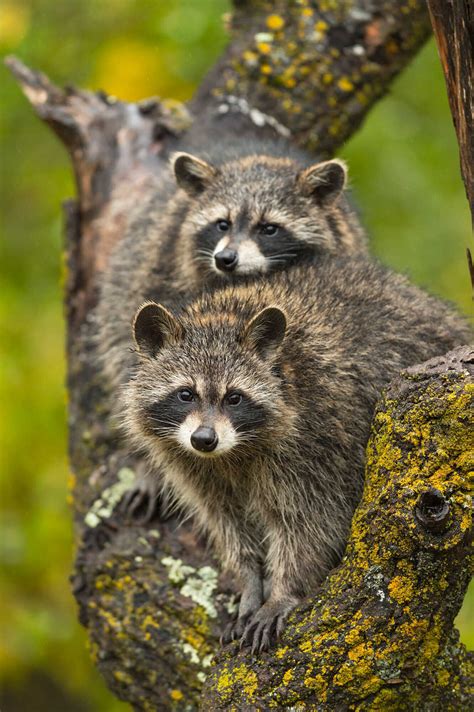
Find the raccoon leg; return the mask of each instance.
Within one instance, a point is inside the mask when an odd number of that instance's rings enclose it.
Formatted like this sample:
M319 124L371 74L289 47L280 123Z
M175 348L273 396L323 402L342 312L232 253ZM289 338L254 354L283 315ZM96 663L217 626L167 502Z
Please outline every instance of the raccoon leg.
M261 546L262 535L259 526L251 525L240 507L231 506L228 500L223 499L207 518L207 527L212 522L214 526L209 533L217 553L225 569L235 572L239 580L241 591L238 614L225 628L221 637L221 645L240 638L248 621L263 604L263 563L264 553Z
M226 643L241 635L248 620L263 604L263 574L262 563L264 556L262 548L262 533L257 523L249 519L241 503L236 497L229 497L227 489L218 482L204 480L204 484L198 481L198 487L189 485L189 476L178 480L175 475L173 496L187 508L191 502L194 508L194 520L199 529L205 532L224 568L237 574L242 590L238 617L228 625L221 636L221 643Z
M267 563L271 576L269 596L260 608L249 619L241 637L241 647L251 646L252 654L268 649L280 635L284 628L286 619L291 610L301 601L301 594L303 587L301 580L301 572L297 570L302 561L302 551L298 551L298 546L294 544L301 539L301 534L289 533L282 529L271 532Z
M263 576L261 566L256 567L258 568L249 567L241 574L242 590L237 617L227 625L221 637L221 644L225 644L241 637L250 618L263 605Z

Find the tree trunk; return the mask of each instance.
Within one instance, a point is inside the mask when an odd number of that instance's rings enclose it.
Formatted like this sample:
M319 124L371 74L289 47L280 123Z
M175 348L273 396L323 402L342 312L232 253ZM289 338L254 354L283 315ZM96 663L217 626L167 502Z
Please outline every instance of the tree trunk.
M461 169L472 217L474 222L474 117L473 113L474 99L474 6L470 0L428 0L431 20L445 77L448 97L459 144Z
M91 309L96 301L98 280L114 244L124 234L131 206L151 195L165 166L161 150L186 132L186 139L198 142L201 133L225 134L230 124L240 133L285 135L321 156L331 155L354 130L427 36L430 22L423 2L380 1L376 12L373 2L276 2L235 0L231 45L211 72L188 107L152 100L130 105L90 92L57 89L46 78L10 58L9 65L38 114L59 136L71 154L78 186L79 201L66 204L68 367L70 456L75 478L73 493L78 552L73 584L82 622L89 630L92 656L113 692L138 710L193 709L265 709L281 705L328 710L367 709L435 709L461 709L468 697L469 660L452 626L467 587L472 514L467 505L467 475L474 458L470 445L474 353L465 349L399 377L378 410L369 450L366 488L355 518L346 556L315 597L294 613L278 648L256 660L232 646L218 654L218 633L235 604L233 582L218 573L216 564L189 526L156 519L146 526L126 520L116 505L132 484L135 463L109 427L102 381L91 340Z
M461 171L471 212L472 224L474 228L474 59L474 8L471 0L428 0L431 20L445 77L449 102L459 144ZM474 299L474 265L471 253L468 247L467 252L468 264Z

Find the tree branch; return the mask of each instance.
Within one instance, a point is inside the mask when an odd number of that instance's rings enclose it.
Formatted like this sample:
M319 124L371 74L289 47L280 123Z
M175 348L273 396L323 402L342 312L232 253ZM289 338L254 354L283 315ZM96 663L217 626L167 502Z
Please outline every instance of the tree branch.
M70 151L78 186L79 201L66 204L68 280L67 289L70 456L75 478L73 493L78 552L73 584L82 622L89 630L92 656L113 692L139 710L197 708L222 624L233 603L232 582L217 574L215 563L187 524L179 527L175 520L155 521L147 527L126 520L115 505L131 485L135 464L109 427L103 381L96 365L90 314L96 299L98 278L116 241L124 235L131 207L154 193L166 164L163 155L185 131L187 141L198 144L201 133L236 133L286 135L322 155L333 153L352 132L427 36L428 20L422 2L381 2L376 12L372 2L327 3L248 2L238 1L232 23L233 40L217 68L210 73L188 109L173 102L150 100L136 105L73 89L63 91L13 58L7 62L40 117L52 127ZM406 377L380 412L372 453L369 484L355 523L347 557L313 602L296 613L279 652L256 663L230 649L209 678L204 707L232 704L234 699L252 707L257 699L267 702L277 689L289 699L313 700L324 692L328 700L394 694L393 689L414 693L417 679L426 691L428 674L416 661L415 646L402 641L397 621L426 646L425 660L433 661L433 700L443 684L456 691L445 694L463 700L466 659L461 647L445 660L453 617L462 600L467 568L466 558L467 518L460 519L463 479L468 463L456 449L454 434L466 437L469 387L472 380L470 357L459 355L451 374ZM432 534L423 534L410 509L431 477L440 491L448 493L453 528L441 535L449 548L439 550L426 545ZM407 496L400 499L384 469L397 431L403 435L403 456L411 467L405 478L396 460L393 469ZM315 624L320 636L345 625L348 637L324 638L321 655L307 647ZM417 468L416 451L409 452L410 438L439 449ZM374 493L373 528L365 527L369 501L376 483L386 486L387 502ZM429 409L416 411L416 394L426 386L439 421ZM341 677L339 687L317 661L326 664L330 650ZM420 574L421 605L403 604L406 591L416 585ZM356 665L364 640L373 640L373 652ZM415 432L408 436L406 412L419 415ZM440 556L440 577L426 580ZM396 526L404 521L411 525L412 538ZM420 557L404 566L405 553L413 551ZM387 545L394 533L399 535L394 551ZM431 619L430 596L440 617ZM449 466L457 462L457 478ZM379 587L388 599L380 602Z
M429 20L424 0L412 0L408 2L358 0L354 2L308 1L298 3L285 0L259 0L255 2L238 2L231 23L232 41L224 55L201 85L191 105L194 112L202 117L213 113L216 103L225 107L227 96L240 98L256 109L273 116L283 127L287 127L295 141L322 157L331 155L359 126L374 103L387 92L392 79L404 68L429 35ZM234 110L235 105L229 104L229 110Z

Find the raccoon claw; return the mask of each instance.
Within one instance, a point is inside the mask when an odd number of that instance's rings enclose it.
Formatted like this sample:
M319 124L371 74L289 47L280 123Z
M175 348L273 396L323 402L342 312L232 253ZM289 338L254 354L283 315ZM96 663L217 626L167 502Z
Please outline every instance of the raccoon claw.
M125 493L120 503L120 510L128 517L141 524L147 524L161 513L161 502L158 489L150 481L139 478L132 488Z
M251 646L251 654L254 655L267 650L273 645L282 633L287 616L296 604L296 601L273 602L267 601L249 620L242 634L240 644L240 648Z
M228 623L225 628L220 638L220 644L225 645L239 639L242 636L251 614L251 613L241 617L238 617Z
M219 641L221 646L223 646L231 642L233 642L234 638L235 622L231 620L225 627L220 637Z

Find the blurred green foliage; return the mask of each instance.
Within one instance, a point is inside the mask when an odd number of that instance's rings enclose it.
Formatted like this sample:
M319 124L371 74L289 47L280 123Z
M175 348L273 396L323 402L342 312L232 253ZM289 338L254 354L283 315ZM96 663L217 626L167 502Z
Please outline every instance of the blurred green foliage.
M75 192L67 155L51 133L36 119L16 85L2 67L0 128L2 184L0 198L3 217L0 261L1 393L3 404L0 433L2 519L0 535L1 599L0 679L7 712L23 710L97 710L113 712L127 708L108 693L87 657L85 635L76 620L76 613L67 578L72 566L73 540L67 497L64 331L61 309L61 201ZM458 166L458 152L435 47L430 42L394 86L392 92L371 114L363 128L341 153L350 163L353 186L377 253L387 263L410 274L414 280L469 311L471 300L464 250L470 239L470 220ZM220 17L230 4L224 0L108 0L99 3L92 0L4 0L0 6L0 53L15 53L32 66L44 70L56 83L101 88L128 101L158 94L186 100L226 43ZM464 641L472 646L474 639L474 599L471 595L459 619Z

